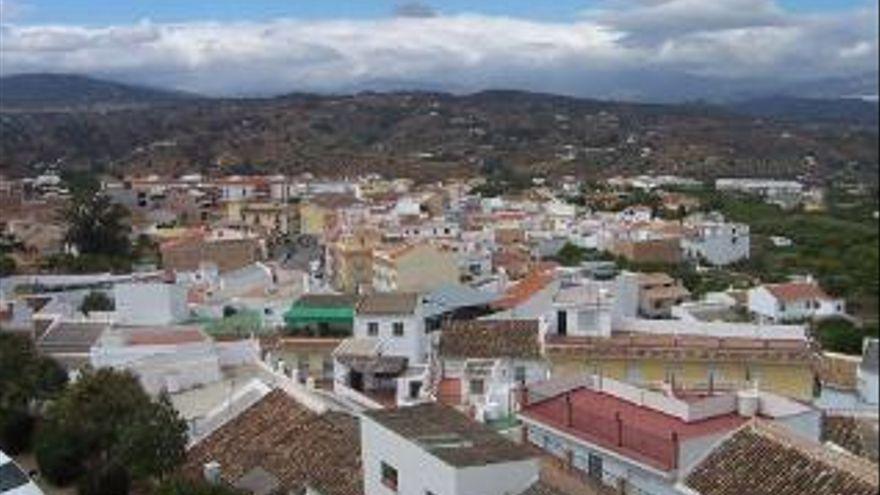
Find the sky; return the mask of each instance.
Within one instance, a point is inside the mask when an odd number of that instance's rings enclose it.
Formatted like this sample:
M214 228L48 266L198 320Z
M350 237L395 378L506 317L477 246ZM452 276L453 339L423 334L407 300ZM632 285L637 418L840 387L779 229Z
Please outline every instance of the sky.
M468 91L500 87L586 95L612 91L677 90L704 85L771 84L856 76L877 71L878 0L455 0L416 2L369 0L0 0L0 75L33 72L71 72L217 95L272 94L294 91L342 91L406 87Z

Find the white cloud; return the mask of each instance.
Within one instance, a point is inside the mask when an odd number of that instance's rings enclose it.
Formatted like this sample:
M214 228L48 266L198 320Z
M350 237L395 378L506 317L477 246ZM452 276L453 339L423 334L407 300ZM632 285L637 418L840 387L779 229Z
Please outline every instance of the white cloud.
M39 71L88 73L215 94L268 93L301 90L346 90L369 86L412 85L470 90L492 87L509 87L580 94L589 94L646 83L634 75L648 70L653 74L775 79L836 76L877 70L877 11L855 11L834 15L806 16L787 13L770 0L631 0L606 3L605 10L589 12L576 21L555 23L476 15L397 16L378 20L305 21L285 18L267 22L154 24L149 22L101 28L57 25L26 26L7 23L0 28L0 65L4 74Z

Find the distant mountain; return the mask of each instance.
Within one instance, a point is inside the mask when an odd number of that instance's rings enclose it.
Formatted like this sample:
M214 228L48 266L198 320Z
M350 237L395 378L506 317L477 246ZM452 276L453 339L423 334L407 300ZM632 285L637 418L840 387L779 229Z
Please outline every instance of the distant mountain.
M803 122L815 122L850 124L876 128L878 124L878 105L876 101L868 101L857 98L840 98L830 99L802 98L787 96L774 96L751 99L729 104L727 108L736 113L779 120L783 120Z
M25 74L0 77L0 109L52 109L76 107L139 106L175 102L198 98L193 94L108 81L80 75L66 74Z
M876 101L878 93L878 86L880 79L877 72L873 72L854 77L823 79L790 85L779 92L788 96L803 98L826 99L842 98L853 99L859 98Z

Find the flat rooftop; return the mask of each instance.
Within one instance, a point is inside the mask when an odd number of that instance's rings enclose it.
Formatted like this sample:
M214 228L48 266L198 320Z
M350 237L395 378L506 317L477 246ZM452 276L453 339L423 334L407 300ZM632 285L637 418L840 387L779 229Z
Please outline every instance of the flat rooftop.
M366 416L388 429L418 445L431 454L450 465L457 467L468 467L526 460L537 457L537 453L529 447L516 444L483 424L473 421L453 408L439 404L431 403L393 410L382 410L365 412Z

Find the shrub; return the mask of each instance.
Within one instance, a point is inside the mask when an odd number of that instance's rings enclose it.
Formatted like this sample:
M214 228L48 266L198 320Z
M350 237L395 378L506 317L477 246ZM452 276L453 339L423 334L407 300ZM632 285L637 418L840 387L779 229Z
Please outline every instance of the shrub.
M48 428L39 431L35 443L35 455L40 471L44 477L57 486L66 486L84 474L85 468L83 462L86 450L80 438L70 432L60 429Z
M130 488L130 479L126 469L116 463L114 463L94 469L81 479L78 485L78 491L80 495L123 495L128 493Z
M88 315L92 311L113 311L115 306L114 302L103 292L96 291L91 291L83 300L79 309L85 314Z
M31 445L35 423L35 419L26 412L18 410L0 410L0 447L6 454L13 455L27 451Z

